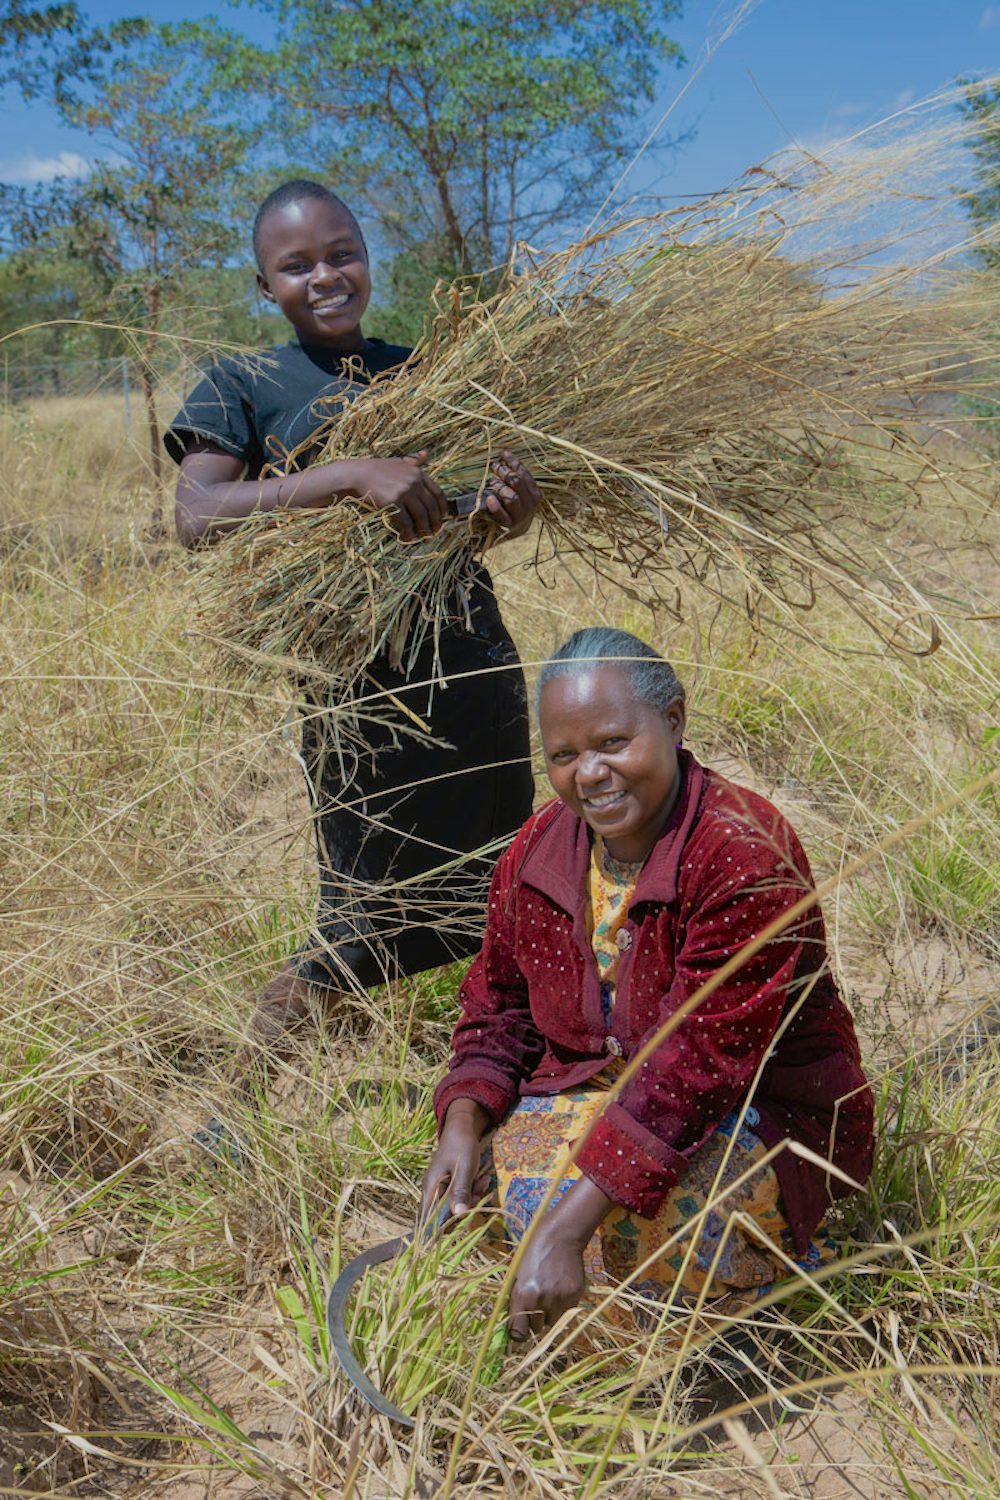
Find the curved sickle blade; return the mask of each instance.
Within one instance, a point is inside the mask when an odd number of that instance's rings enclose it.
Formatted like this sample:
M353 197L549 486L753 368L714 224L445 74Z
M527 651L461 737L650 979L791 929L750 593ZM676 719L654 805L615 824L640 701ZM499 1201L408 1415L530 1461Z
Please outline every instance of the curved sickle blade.
M415 1421L380 1392L364 1372L353 1353L347 1331L347 1306L353 1288L370 1268L393 1259L410 1246L418 1234L430 1240L452 1217L446 1200L440 1204L435 1215L422 1223L416 1232L377 1244L350 1261L339 1274L328 1295L326 1313L327 1324L332 1346L344 1373L371 1407L395 1422L411 1429Z
M354 1286L370 1268L393 1259L412 1243L413 1235L406 1235L376 1245L350 1261L339 1274L328 1295L326 1313L327 1325L333 1349L344 1373L370 1406L396 1423L412 1428L414 1420L378 1391L355 1358L348 1336L346 1319L348 1302Z

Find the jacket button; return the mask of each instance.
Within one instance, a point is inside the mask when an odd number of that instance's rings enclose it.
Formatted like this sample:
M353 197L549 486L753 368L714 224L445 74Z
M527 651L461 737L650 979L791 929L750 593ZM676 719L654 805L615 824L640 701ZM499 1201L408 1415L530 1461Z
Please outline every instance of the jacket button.
M628 930L624 928L617 933L615 940L617 948L621 951L627 950L631 946L632 940L632 933Z
M606 1039L605 1046L608 1053L616 1057L621 1057L623 1054L622 1044L615 1035L609 1035Z

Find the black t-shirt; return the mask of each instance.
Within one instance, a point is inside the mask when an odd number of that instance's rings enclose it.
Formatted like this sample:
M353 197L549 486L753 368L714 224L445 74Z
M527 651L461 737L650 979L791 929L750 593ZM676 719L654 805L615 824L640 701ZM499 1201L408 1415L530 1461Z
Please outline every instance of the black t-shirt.
M206 439L247 463L245 478L256 479L267 464L276 473L288 472L288 457L365 389L369 378L401 365L412 351L371 338L364 351L351 357L356 363L349 371L342 353L296 341L262 353L222 359L209 370L186 399L164 436L165 446L172 459L179 464L194 440ZM298 453L292 467L301 468L313 456L310 449Z
M347 371L343 354L318 346L293 342L262 353L222 359L209 370L187 398L163 437L169 455L179 464L193 441L205 438L246 463L245 480L257 479L266 465L278 475L307 466L314 456L319 443L309 446L308 439L327 425L346 404L363 394L371 377L401 366L413 351L371 338L363 352L349 357L356 363ZM459 598L458 616L471 619L472 631L513 650L500 616L488 571L477 561L470 573L471 588ZM290 466L287 456L301 447Z

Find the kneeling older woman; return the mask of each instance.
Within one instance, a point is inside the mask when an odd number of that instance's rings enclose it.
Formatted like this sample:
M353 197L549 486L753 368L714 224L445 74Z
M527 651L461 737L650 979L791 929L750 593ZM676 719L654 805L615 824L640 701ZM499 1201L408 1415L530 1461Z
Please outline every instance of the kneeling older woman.
M628 632L594 628L577 632L540 673L538 711L548 776L557 797L527 821L495 868L483 947L464 980L450 1067L434 1098L441 1137L424 1182L425 1213L446 1185L452 1212L463 1212L482 1188L481 1145L489 1131L500 1206L514 1235L522 1234L554 1176L563 1180L522 1261L511 1299L510 1332L516 1339L553 1322L582 1296L587 1272L599 1283L630 1282L642 1296L681 1301L700 1292L728 1307L753 1298L797 1264L814 1266L834 1248L820 1226L829 1204L850 1190L841 1178L781 1143L798 1142L860 1184L871 1170L874 1116L852 1021L829 971L822 915L814 904L744 963L675 1027L608 1106L604 1097L617 1071L714 972L814 886L806 856L788 821L766 799L704 767L680 745L686 717L683 690L670 664ZM576 1166L565 1168L566 1149L585 1135ZM683 1224L700 1216L696 1245Z

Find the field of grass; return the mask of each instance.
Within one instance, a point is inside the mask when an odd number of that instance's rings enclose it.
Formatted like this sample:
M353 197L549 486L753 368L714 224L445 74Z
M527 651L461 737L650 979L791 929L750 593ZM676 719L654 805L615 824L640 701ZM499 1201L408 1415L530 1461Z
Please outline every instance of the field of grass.
M144 534L155 500L111 397L0 411L0 1489L60 1496L489 1497L781 1497L994 1500L1000 1489L1000 890L998 757L1000 542L989 459L956 442L952 473L892 522L896 562L940 599L937 652L910 656L885 648L834 599L765 629L734 580L729 608L679 578L676 614L653 617L640 597L553 562L534 574L529 540L496 554L497 587L528 670L576 625L605 621L633 628L668 651L690 691L690 741L701 758L770 795L795 821L820 880L844 876L824 901L835 966L854 1011L878 1101L880 1142L873 1182L842 1211L847 1260L815 1280L793 1279L750 1323L761 1349L752 1361L699 1326L666 1324L638 1347L601 1317L580 1313L528 1352L506 1352L490 1326L504 1272L469 1228L368 1278L354 1303L354 1346L387 1393L418 1417L410 1435L361 1408L333 1362L322 1318L326 1286L343 1259L410 1226L433 1136L429 1097L446 1057L458 971L444 971L375 995L349 1013L317 1016L279 1072L269 1098L238 1121L248 1147L243 1171L214 1167L192 1142L250 1014L253 993L309 927L314 865L287 687L252 695L222 681L198 632L199 561ZM950 801L950 809L882 849L902 827ZM367 1077L388 1085L367 1101L348 1085ZM417 1084L416 1105L392 1080Z

